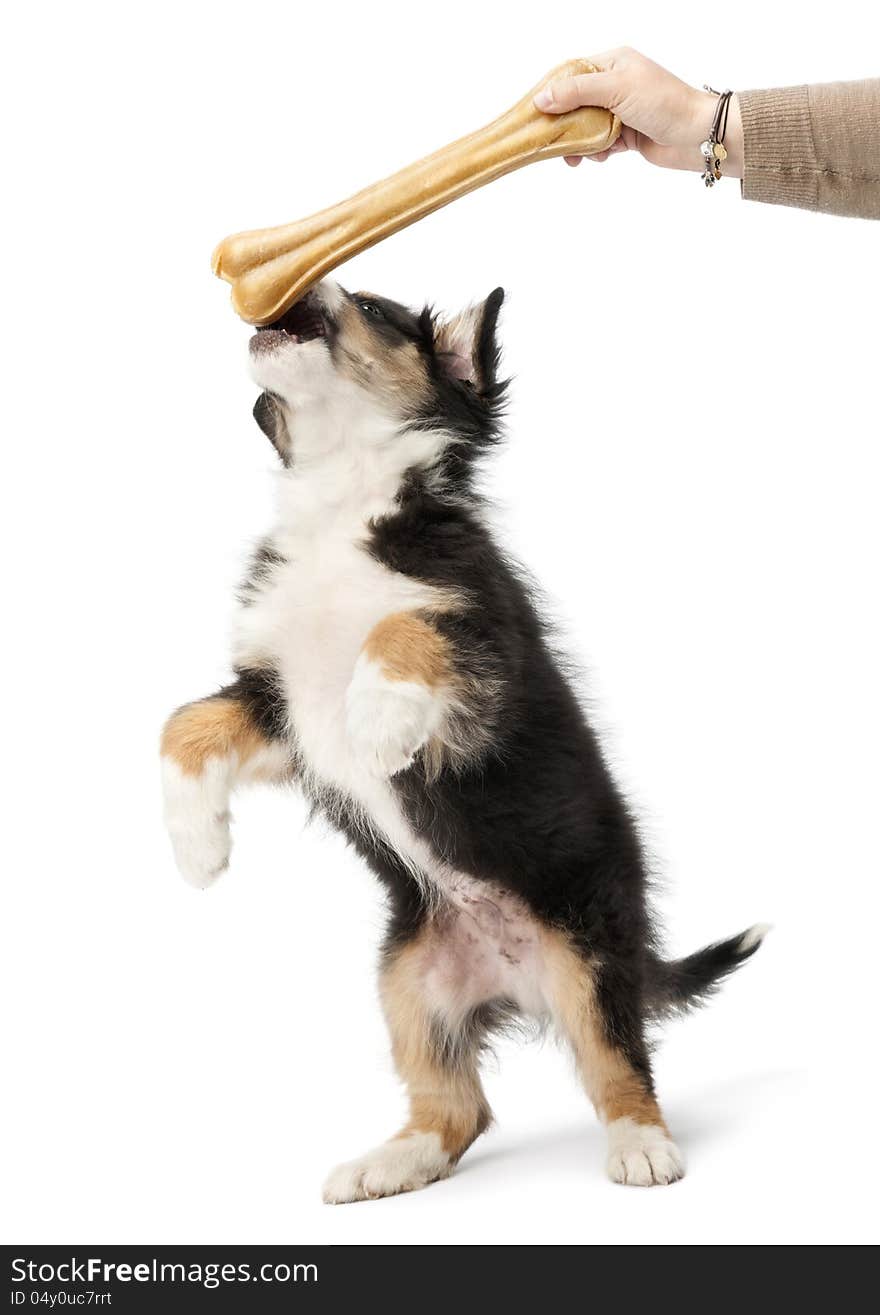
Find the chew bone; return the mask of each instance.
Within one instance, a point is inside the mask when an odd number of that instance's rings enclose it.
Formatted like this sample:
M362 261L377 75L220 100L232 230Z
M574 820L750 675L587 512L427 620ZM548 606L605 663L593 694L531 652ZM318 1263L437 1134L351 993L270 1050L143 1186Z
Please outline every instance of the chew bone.
M236 234L222 241L213 254L213 271L232 285L233 308L245 321L257 325L273 322L329 271L366 248L468 192L536 160L571 154L588 155L608 148L620 133L620 120L605 109L586 107L557 116L542 114L531 103L537 87L511 109L485 127L449 145L349 199L301 221L279 227ZM553 78L596 71L587 60L573 60L553 70L538 86Z

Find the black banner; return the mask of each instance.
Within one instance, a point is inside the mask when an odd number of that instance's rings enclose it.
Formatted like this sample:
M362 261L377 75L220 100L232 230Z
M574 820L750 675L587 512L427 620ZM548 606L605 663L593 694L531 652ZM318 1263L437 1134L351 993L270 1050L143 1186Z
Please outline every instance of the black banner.
M461 1300L464 1276L474 1268L465 1261L470 1251L475 1262L480 1248L438 1248L426 1246L171 1246L23 1246L3 1247L6 1294L0 1294L0 1310L49 1312L121 1312L217 1312L229 1310L247 1312L338 1309L340 1300L373 1301L386 1309L391 1296L406 1297L408 1308L425 1298ZM461 1265L451 1256L447 1265L447 1251L460 1253Z
M474 1306L482 1292L494 1309L502 1302L536 1302L555 1310L576 1301L586 1306L609 1300L630 1310L635 1302L656 1301L659 1293L674 1291L677 1312L705 1311L708 1297L691 1258L681 1256L681 1246L630 1248L644 1255L623 1258L620 1247L591 1247L586 1223L584 1246L280 1246L16 1246L3 1248L6 1293L0 1300L10 1311L157 1312L280 1311L338 1309L342 1299L415 1312L444 1300ZM840 1284L824 1248L798 1249L798 1261L786 1265L784 1286L789 1303L797 1289L808 1289L813 1302L831 1301ZM772 1257L761 1260L761 1284L765 1295L777 1264ZM736 1305L755 1285L741 1279L736 1284ZM732 1294L715 1293L723 1310ZM852 1272L851 1256L840 1261Z

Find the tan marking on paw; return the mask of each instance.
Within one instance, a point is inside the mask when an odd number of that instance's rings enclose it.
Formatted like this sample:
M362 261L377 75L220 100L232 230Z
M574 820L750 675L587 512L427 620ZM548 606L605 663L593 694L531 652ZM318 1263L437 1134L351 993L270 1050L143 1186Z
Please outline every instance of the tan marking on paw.
M448 642L425 618L410 612L399 612L385 617L372 629L365 642L363 654L378 665L386 679L393 681L407 681L424 684L432 689L451 682L453 674Z
M225 759L236 753L240 765L267 747L268 742L251 720L246 710L237 699L217 697L186 705L172 714L164 728L161 740L161 754L175 761L184 774L199 776L210 758Z

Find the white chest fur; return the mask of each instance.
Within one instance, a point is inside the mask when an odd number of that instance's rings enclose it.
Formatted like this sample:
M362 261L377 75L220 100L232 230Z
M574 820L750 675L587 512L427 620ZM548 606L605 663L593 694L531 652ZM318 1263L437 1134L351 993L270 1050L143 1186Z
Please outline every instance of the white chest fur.
M312 788L340 791L356 805L365 826L379 832L419 874L427 879L431 856L407 825L390 784L366 771L347 734L345 697L361 650L372 627L389 614L438 604L438 594L431 587L388 569L369 554L366 526L341 515L329 515L318 524L311 517L308 527L295 533L275 532L274 545L286 560L267 575L253 601L238 613L234 636L234 658L239 665L270 663L281 677L296 747Z
M236 637L236 658L241 660L269 658L280 672L299 748L310 770L323 782L349 790L355 785L356 764L348 753L345 734L345 695L362 648L371 628L390 613L428 606L437 599L431 588L387 569L371 557L363 544L329 533L279 547L289 556L285 565L276 567L257 601L240 614Z
M454 1017L492 995L515 1000L530 1012L543 1012L536 927L521 902L450 868L412 828L401 809L391 783L366 770L349 737L345 698L367 635L381 619L395 612L442 605L444 598L436 589L386 568L369 553L368 515L343 506L316 508L312 505L295 530L276 529L272 544L284 560L267 571L248 605L240 608L233 636L236 665L270 665L281 679L298 754L310 788L319 795L328 788L354 804L363 827L379 835L399 855L432 902L437 899L447 913L439 915L425 965L426 985L438 1014ZM380 514L381 502L373 503L370 514Z

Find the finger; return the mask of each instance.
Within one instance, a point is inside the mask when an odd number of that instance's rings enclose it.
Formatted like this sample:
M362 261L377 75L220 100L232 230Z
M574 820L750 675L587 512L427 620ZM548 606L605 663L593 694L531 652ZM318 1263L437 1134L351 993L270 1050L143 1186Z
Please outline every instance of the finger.
M534 96L534 105L543 112L560 114L582 106L597 106L609 108L613 105L618 87L617 75L611 72L599 72L552 80Z
M592 162L604 162L612 152L611 148L586 156L564 156L565 163L573 167L578 165L584 160L589 160Z
M587 62L593 65L597 70L604 71L609 71L614 69L619 62L620 58L625 52L625 48L616 48L599 54L593 54L586 56Z
M588 156L569 156L563 157L568 165L578 165L584 158L593 162L602 163L609 159L612 155L629 149L623 139L619 138L611 147Z

